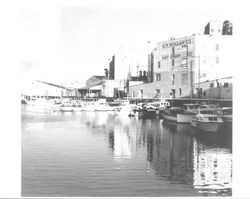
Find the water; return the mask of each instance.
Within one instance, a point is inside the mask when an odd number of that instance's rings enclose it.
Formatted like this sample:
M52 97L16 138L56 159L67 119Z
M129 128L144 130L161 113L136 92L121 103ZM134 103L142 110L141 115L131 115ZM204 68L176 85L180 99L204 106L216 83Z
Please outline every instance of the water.
M201 132L197 132L187 124L179 124L166 122L160 119L146 120L117 116L112 114L89 112L67 113L33 112L25 104L22 108L22 196L39 196L43 197L58 196L151 196L232 196L231 186L232 180L232 129L224 129L219 135Z

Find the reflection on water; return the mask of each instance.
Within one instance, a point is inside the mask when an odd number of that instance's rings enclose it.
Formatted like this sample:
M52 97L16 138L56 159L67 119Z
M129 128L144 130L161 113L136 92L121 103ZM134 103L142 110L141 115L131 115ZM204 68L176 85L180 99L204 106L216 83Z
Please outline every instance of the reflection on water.
M167 122L157 119L147 120L125 117L103 112L59 113L55 116L50 114L44 115L36 115L22 108L22 196L29 196L208 196L230 196L232 193L231 189L232 177L232 132L227 129L219 135L200 132L194 132L190 125Z
M194 139L193 146L193 151L194 155L193 159L194 177L194 188L200 190L198 191L204 195L209 195L214 194L215 196L219 195L223 196L231 195L232 181L232 158L231 149L229 148L213 147L207 146Z

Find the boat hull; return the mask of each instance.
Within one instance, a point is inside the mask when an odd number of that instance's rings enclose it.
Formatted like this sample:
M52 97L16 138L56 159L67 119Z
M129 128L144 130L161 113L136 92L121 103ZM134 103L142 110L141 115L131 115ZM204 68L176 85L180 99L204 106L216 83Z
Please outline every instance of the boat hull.
M154 110L143 110L142 113L142 117L145 118L155 118L156 116L156 111Z
M177 123L191 123L192 119L194 117L194 113L193 115L191 114L177 114Z
M73 111L75 112L79 112L83 111L83 108L81 107L73 107Z
M211 132L215 132L215 133L219 131L222 125L222 123L220 122L206 122L196 121L192 120L191 122L191 126L192 126L200 130L205 131Z
M163 119L170 121L174 121L177 122L177 116L169 114L163 111L162 113L161 111L161 117L162 115Z
M225 123L232 123L232 116L230 115L226 116L228 115L223 115L222 118Z
M61 107L60 110L62 112L73 112L73 108L71 107Z

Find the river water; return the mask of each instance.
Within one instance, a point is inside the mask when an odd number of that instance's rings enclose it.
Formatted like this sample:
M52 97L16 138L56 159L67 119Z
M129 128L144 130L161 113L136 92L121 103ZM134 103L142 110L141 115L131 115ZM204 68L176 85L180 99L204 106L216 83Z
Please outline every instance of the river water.
M22 105L22 112L22 196L58 197L91 196L101 196L105 197L112 196L195 196L232 196L231 186L232 182L232 129L227 127L218 134L197 132L187 124L179 124L167 122L161 119L141 119L125 117L103 112L54 113L31 111L27 105Z

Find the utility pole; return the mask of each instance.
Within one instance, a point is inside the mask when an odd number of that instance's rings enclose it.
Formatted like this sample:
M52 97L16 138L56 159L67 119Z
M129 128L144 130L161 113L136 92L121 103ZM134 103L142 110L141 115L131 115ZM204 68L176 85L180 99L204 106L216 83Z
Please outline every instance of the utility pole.
M138 68L139 70L139 65L137 63L137 82L139 79L139 73Z
M193 97L193 79L192 68L192 64L190 64L190 70L189 68L190 72L190 83L191 91L190 94L192 100ZM187 53L186 56L186 63L188 69L188 63L189 61L188 56L189 52L188 45L186 45L187 50L186 53Z
M198 95L199 99L201 94L200 89L200 54L198 57L198 76L199 74L198 81L198 88L199 90Z

